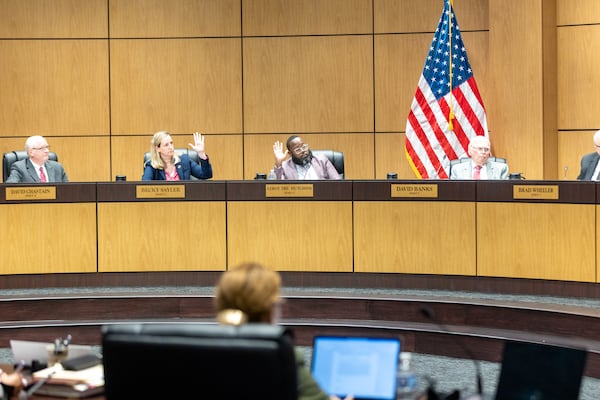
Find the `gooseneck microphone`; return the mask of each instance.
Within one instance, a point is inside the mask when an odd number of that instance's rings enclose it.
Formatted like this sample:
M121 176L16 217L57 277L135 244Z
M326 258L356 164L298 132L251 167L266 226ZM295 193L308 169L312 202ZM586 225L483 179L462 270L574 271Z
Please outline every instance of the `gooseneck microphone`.
M455 343L457 343L463 351L472 360L475 367L476 373L477 394L481 400L483 393L482 375L479 361L475 358L472 352L469 348L467 348L461 340L456 340ZM442 323L436 318L434 313L432 309L426 306L421 306L419 310L422 315L431 322L436 325L439 329L445 333L453 333L446 325Z

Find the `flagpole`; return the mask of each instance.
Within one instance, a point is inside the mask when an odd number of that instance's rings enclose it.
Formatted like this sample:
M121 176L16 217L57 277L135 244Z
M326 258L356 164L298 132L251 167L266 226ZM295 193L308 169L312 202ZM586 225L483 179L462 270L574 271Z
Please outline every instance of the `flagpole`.
M453 0L449 0L448 25L449 33L448 37L449 41L449 82L450 86L449 97L449 107L448 128L450 131L454 131L453 122L454 117L453 104L452 98L453 96L452 92L453 86L453 80L452 45L452 20Z

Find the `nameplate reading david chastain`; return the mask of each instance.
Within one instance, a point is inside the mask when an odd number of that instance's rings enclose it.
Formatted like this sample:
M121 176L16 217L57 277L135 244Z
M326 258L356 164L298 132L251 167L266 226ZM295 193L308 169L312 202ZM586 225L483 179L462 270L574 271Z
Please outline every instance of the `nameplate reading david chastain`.
M136 198L146 199L149 198L185 198L185 185L136 185Z
M548 199L555 200L559 199L559 185L513 185L513 199Z
M265 197L313 197L313 184L265 184Z
M391 184L391 197L402 198L438 198L438 184L422 184L418 185L412 184Z
M12 187L14 188L7 187L5 193L5 197L7 201L26 200L56 200L56 187L52 186L33 186L31 187Z

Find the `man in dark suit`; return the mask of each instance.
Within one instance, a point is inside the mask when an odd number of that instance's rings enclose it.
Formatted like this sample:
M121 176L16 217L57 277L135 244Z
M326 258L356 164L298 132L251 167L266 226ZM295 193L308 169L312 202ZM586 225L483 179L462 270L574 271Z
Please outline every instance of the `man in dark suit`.
M25 149L28 155L27 159L21 160L12 164L9 177L7 178L6 183L34 183L57 182L68 182L68 178L61 164L55 161L49 160L49 145L44 137L35 135L28 138L25 144Z
M586 155L582 157L581 164L581 169L579 174L577 178L579 180L592 180L594 181L599 180L600 170L600 130L595 132L593 137L593 141L596 151L592 153Z

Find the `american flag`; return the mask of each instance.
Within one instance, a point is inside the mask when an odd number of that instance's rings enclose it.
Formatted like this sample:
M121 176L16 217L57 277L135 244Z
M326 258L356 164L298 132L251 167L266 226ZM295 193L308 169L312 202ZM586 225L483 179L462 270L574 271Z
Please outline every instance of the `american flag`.
M476 135L488 135L485 109L471 69L454 11L450 0L445 0L442 14L433 38L408 116L406 128L405 150L407 158L416 175L422 179L447 179L449 161L465 156L470 138Z

